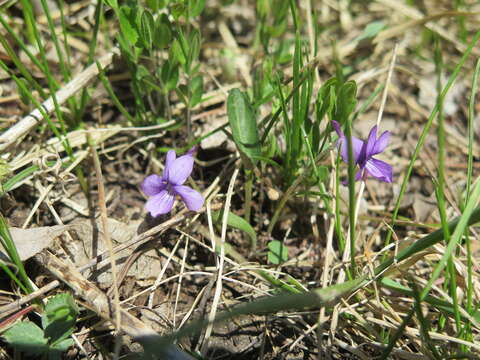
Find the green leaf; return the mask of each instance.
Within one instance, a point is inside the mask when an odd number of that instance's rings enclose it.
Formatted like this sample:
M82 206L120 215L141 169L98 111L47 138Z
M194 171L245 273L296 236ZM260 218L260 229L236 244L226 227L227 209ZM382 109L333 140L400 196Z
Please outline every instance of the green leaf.
M42 325L45 330L45 335L50 341L50 343L56 343L71 335L74 329L76 318L79 312L78 308L75 303L72 296L67 293L62 293L50 298L45 307L45 311L42 317Z
M190 87L191 96L190 103L190 107L192 108L194 107L201 102L203 93L203 79L200 75L195 77L191 80Z
M257 238L256 233L252 226L243 218L231 212L229 212L227 219L227 225L233 228L238 229L246 233L250 238L251 245L254 250L256 248ZM223 216L223 211L212 211L212 218L214 222L221 225L221 223Z
M146 10L142 13L140 23L140 30L141 38L146 48L150 51L151 51L153 42L155 26L154 25L154 19L152 14L147 10Z
M122 34L131 46L135 45L138 39L138 35L137 31L133 25L134 13L134 9L127 6L122 6L118 12L120 27Z
M175 39L171 47L171 54L170 59L171 59L175 60L175 62L179 63L183 65L185 64L187 60L181 45L180 46L180 42L176 39Z
M357 102L356 98L357 88L355 81L351 80L344 83L340 88L338 92L337 99L337 104L335 114L335 119L342 124L346 123L345 122L356 107Z
M122 54L128 61L132 63L136 63L137 61L137 56L135 50L135 48L131 46L129 42L123 33L121 33L117 38Z
M179 97L184 104L187 105L188 103L188 88L187 86L182 84L177 87L176 92Z
M288 250L284 245L283 243L277 240L273 240L268 243L268 250L269 248L268 257L268 261L273 264L277 265L284 262L288 260Z
M160 9L164 8L166 4L165 3L166 0L147 0L146 3L149 8L155 13L159 11Z
M117 0L105 0L105 2L106 4L114 9L117 9L118 8L118 4Z
M229 94L227 101L227 108L228 120L231 128L234 141L241 155L247 169L251 169L261 155L261 149L255 115L246 94L237 89L232 89Z
M32 322L28 321L24 321L14 325L3 334L4 340L16 349L31 355L37 355L42 354L48 351L47 339L44 337L43 330Z
M172 39L172 35L171 24L166 14L162 14L162 15L158 17L155 24L154 37L154 46L160 49L166 48L170 44Z
M177 20L182 16L186 14L187 8L184 3L178 2L176 3L174 3L171 7L171 13L175 20Z
M200 32L193 28L189 37L188 43L181 33L180 41L183 41L182 44L185 53L188 53L188 59L187 65L189 69L193 63L199 56L200 51L201 39Z
M73 339L64 339L52 345L51 348L52 349L57 351L64 352L68 350L68 348L74 345L74 343Z
M48 319L47 325L53 321L62 320L66 318L75 317L79 314L79 310L72 296L68 293L61 293L56 295L49 299L45 307L45 311L44 313Z
M354 40L359 41L369 38L375 37L385 26L385 24L381 21L373 21L366 26L362 34L358 36L358 37Z
M317 107L316 115L317 119L316 120L318 125L325 115L332 116L336 100L335 89L337 85L337 78L331 78L324 83L319 90L317 98L316 109Z
M177 85L179 78L179 69L178 65L166 60L162 68L161 77L163 83L167 91L174 90L177 86Z
M190 18L196 17L200 15L203 10L205 6L205 0L188 0L188 4L189 14Z

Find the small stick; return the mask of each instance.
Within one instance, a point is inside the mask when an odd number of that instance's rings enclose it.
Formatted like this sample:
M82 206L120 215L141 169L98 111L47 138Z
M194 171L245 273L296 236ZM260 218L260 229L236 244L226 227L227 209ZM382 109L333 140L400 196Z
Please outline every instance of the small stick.
M398 43L396 43L394 47L392 57L389 68L385 85L382 96L381 105L378 114L376 123L378 128L383 115L383 113L387 98L388 95L389 85L391 81L392 76L395 65L397 54L398 47Z
M0 307L0 318L7 316L16 311L23 305L30 302L35 299L54 289L60 285L59 281L54 280L41 288L6 305Z

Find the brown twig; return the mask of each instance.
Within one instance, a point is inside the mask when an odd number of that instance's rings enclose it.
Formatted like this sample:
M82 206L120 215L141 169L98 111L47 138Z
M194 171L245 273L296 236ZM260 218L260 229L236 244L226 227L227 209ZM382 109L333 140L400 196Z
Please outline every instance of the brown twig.
M13 313L19 309L23 305L30 302L35 299L43 295L59 286L59 281L54 280L41 288L25 296L24 296L19 299L12 302L7 305L0 307L0 318L5 317Z

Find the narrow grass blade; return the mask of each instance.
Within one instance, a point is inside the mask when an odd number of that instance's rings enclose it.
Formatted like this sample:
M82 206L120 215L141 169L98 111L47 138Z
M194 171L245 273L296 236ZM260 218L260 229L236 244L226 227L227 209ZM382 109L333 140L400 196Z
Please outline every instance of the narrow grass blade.
M404 195L415 163L424 144L432 123L436 116L439 110L439 104L437 103L430 115L426 123L420 136L403 180L402 183L399 195L395 204L394 210L392 214L392 225L385 241L386 245L390 244L391 238L402 200ZM444 98L456 80L463 66L480 38L480 31L478 31L463 54L460 60L454 69L440 95Z
M9 230L8 225L4 217L0 213L0 241L8 256L12 262L15 266L17 271L19 280L21 281L22 285L19 284L23 291L24 291L28 294L34 291L32 286L19 255ZM15 281L18 278L15 276L11 279Z

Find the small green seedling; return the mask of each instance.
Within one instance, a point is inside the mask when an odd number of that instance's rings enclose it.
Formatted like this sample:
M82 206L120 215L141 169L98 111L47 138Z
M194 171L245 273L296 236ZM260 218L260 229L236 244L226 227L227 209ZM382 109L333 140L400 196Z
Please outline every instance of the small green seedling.
M75 323L79 310L70 294L65 293L56 295L49 300L46 305L41 320L42 328L30 321L23 321L14 325L2 334L3 339L17 350L28 355L41 355L43 359L55 360L56 359L61 359L61 354L73 345L73 341L70 337L73 332Z
M288 260L288 250L283 243L277 240L273 240L268 243L268 261L273 264L278 265Z

